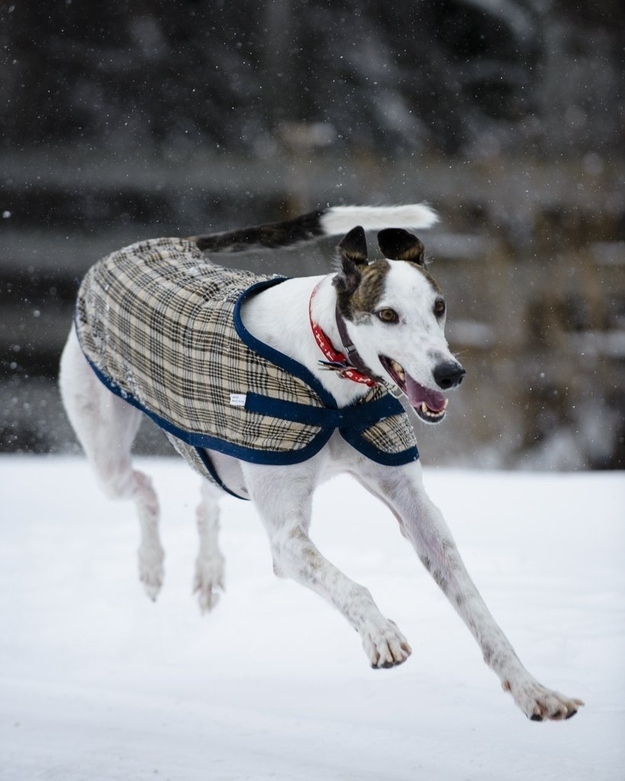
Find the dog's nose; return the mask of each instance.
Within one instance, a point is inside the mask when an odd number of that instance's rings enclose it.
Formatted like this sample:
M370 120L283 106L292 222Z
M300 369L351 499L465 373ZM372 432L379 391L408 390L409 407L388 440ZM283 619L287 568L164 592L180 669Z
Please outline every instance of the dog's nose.
M433 372L434 379L439 387L444 390L448 390L457 386L461 383L464 378L466 371L462 365L455 361L447 361L437 365Z

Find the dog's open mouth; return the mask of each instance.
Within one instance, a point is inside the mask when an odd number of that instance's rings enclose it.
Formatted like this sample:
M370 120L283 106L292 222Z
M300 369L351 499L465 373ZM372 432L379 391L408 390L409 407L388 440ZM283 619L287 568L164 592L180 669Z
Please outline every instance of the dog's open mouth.
M394 382L405 395L419 417L426 423L440 423L445 416L448 401L440 392L426 388L411 377L398 362L384 356L380 356L380 361Z

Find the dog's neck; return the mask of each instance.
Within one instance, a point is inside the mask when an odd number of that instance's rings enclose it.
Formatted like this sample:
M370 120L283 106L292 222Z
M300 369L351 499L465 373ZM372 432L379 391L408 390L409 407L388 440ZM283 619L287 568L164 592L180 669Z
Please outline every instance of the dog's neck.
M340 351L342 344L336 322L336 294L332 282L333 274L322 277L308 277L291 279L268 289L255 296L243 305L242 316L245 326L257 338L307 367L334 397L340 406L348 406L371 389L365 385L342 378L334 372L325 370L319 362L324 358L311 329L309 313L309 304L312 292L318 286L311 304L312 319L323 331L335 348Z
M309 319L311 328L316 341L325 359L320 362L326 370L337 372L344 379L374 387L377 385L378 380L365 364L360 355L349 334L345 320L336 301L335 320L340 337L341 350L337 350L327 335L317 322L313 314L314 299L319 288L324 282L325 276L314 288L309 301Z

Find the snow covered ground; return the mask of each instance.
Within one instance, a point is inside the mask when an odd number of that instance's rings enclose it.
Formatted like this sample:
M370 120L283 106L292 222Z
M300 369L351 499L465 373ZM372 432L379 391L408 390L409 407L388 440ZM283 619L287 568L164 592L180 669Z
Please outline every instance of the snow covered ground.
M313 534L321 549L342 569L370 588L383 611L397 622L413 646L413 656L400 669L370 671L356 635L330 606L295 584L275 579L262 529L249 504L232 499L224 501L223 547L228 563L227 592L213 614L202 618L189 590L196 544L193 517L198 481L181 460L142 460L156 479L162 498L167 581L157 604L149 603L137 581L135 557L139 531L131 505L108 502L99 492L83 461L75 457L1 457L0 463L0 781L58 780L285 781L513 781L535 777L549 781L623 781L625 774L625 482L623 473L560 475L426 470L429 492L444 511L476 582L528 668L543 682L588 703L578 716L565 723L529 723L483 663L472 638L424 571L388 513L347 477L330 482L317 496Z

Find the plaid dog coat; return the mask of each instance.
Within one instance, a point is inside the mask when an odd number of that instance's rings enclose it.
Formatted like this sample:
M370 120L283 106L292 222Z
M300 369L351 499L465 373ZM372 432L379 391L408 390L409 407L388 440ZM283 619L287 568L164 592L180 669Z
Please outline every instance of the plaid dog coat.
M212 265L192 241L164 238L140 242L107 256L90 269L80 287L74 319L81 348L97 376L111 391L145 413L163 429L181 455L201 474L232 493L220 480L205 449L219 451L246 461L278 465L302 462L320 451L337 428L347 442L370 459L386 465L400 465L419 458L414 431L400 403L380 384L350 407L338 408L335 399L306 367L255 338L243 325L240 312L243 302L256 293L285 280Z

